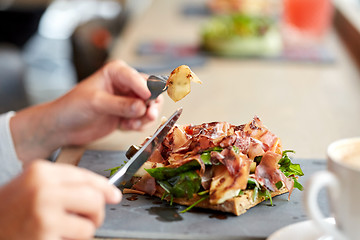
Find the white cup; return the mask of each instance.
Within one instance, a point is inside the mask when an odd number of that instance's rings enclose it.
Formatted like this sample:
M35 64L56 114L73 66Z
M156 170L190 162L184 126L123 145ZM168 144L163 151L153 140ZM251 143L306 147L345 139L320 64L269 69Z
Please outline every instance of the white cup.
M305 192L305 203L308 214L323 231L337 240L351 240L360 239L360 137L353 138L338 140L329 145L327 152L327 156L328 170L316 173L308 180ZM335 219L336 225L332 224L326 221L319 208L317 198L320 190L325 187L329 189L330 210Z

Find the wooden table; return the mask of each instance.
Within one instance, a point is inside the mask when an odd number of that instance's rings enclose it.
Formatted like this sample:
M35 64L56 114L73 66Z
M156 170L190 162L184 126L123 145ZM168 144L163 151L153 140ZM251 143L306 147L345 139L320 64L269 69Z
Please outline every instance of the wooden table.
M165 103L160 115L169 116L179 107L183 107L184 111L178 123L183 124L191 123L195 124L212 121L225 121L235 124L241 124L250 121L254 115L258 115L268 127L282 139L284 149L295 149L297 158L317 158L324 159L327 145L336 139L360 135L360 75L359 70L353 62L335 33L330 31L324 43L335 56L335 62L331 64L310 64L295 62L272 61L251 59L231 59L210 57L204 65L191 68L203 81L203 85L193 84L191 94L176 104L165 95ZM125 31L115 44L112 58L120 58L126 61L131 65L138 65L142 59L135 52L140 43L158 40L187 44L193 44L200 41L200 27L206 19L202 17L184 17L181 13L181 7L194 1L155 0L146 12L131 20ZM141 143L145 137L153 133L156 125L144 132L136 133L116 131L108 136L84 147L65 148L58 161L76 164L85 149L120 150L126 150L130 145Z

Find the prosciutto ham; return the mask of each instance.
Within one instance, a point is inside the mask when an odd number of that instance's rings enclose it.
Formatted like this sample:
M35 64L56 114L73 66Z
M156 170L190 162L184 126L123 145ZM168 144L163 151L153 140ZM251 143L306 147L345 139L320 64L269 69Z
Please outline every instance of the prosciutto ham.
M152 196L156 191L156 184L155 179L148 174L146 174L140 178L133 186L134 189L147 193L147 194Z
M245 133L246 133L252 138L258 140L262 143L263 150L266 152L267 151L272 151L281 154L281 146L280 139L266 128L261 121L257 116L255 116L252 121L245 125L244 128Z
M289 200L294 186L294 182L292 178L287 178L284 174L284 173L279 170L278 163L282 156L273 152L269 151L263 155L260 163L256 168L255 174L255 178L260 184L264 186L271 191L275 191L277 190L276 183L281 182L285 184L285 186L289 191Z

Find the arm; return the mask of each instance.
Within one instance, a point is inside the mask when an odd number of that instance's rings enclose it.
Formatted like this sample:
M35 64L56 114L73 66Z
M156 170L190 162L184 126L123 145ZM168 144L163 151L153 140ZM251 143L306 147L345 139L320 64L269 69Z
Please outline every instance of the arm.
M14 114L14 112L8 112L8 113L0 115L0 158L1 162L0 173L0 186L4 184L14 177L22 171L22 166L21 162L17 158L16 153L12 141L11 134L9 126L10 119Z
M151 95L146 84L146 78L137 72L122 61L115 61L106 65L93 75L79 84L72 90L62 97L54 101L26 109L17 113L11 120L10 126L16 151L19 158L26 163L35 158L44 158L50 155L52 151L61 146L84 144L108 134L112 131L119 127L126 130L141 130L156 119L158 115L158 109L162 102L162 96L148 106L144 103Z

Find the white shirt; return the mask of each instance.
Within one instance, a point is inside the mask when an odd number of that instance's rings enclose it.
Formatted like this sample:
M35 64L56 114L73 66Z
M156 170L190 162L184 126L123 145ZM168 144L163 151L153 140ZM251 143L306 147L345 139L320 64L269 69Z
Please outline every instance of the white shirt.
M17 157L13 141L10 130L10 121L11 117L16 113L13 112L9 112L4 114L0 114L0 186L8 182L22 171L22 165L21 161Z

